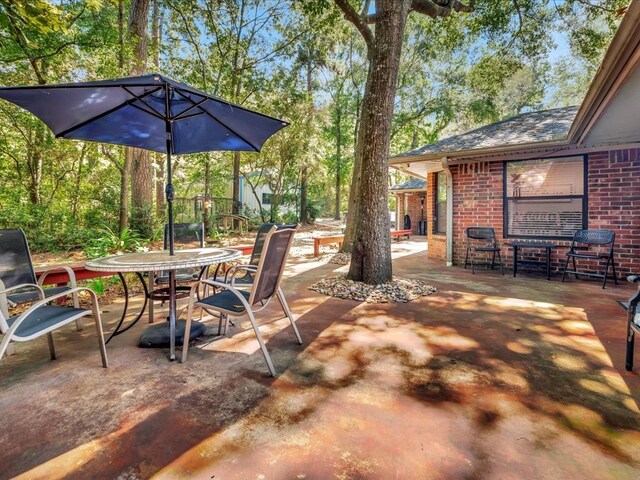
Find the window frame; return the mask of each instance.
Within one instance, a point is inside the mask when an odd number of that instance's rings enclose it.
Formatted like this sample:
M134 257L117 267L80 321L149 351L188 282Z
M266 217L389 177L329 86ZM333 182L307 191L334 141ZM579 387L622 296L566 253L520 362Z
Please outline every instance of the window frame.
M583 161L583 195L577 195L532 196L520 197L529 200L579 199L582 199L582 229L588 229L588 154L577 154L549 157L536 157L524 159L512 160L503 162L503 193L502 197L503 201L503 234L504 238L515 239L515 238L526 239L551 240L571 240L572 236L534 235L515 235L510 233L508 229L508 211L509 200L513 200L513 196L507 196L507 170L508 164L536 160L560 160L570 158L582 157Z
M445 191L445 201L443 202L438 202L438 196L439 182L438 177L441 173L445 180L445 189L446 189L446 171L442 170L434 173L434 178L433 201L434 199L433 207L434 213L433 211L434 219L432 229L433 234L438 235L446 235L446 212L445 213L445 224L443 230L439 230L440 221L440 217L438 214L438 206L440 203L444 203L446 211L447 198L446 197L446 190Z
M261 205L272 205L272 203L273 193L266 192L262 192L262 199ZM268 196L268 202L266 202L266 200L265 196Z

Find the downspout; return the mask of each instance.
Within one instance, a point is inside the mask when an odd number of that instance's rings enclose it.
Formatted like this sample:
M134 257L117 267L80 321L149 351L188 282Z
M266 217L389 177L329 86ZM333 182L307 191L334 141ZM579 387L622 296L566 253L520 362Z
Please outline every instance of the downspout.
M447 156L441 158L442 167L446 177L446 214L447 218L446 227L446 266L453 266L453 182Z

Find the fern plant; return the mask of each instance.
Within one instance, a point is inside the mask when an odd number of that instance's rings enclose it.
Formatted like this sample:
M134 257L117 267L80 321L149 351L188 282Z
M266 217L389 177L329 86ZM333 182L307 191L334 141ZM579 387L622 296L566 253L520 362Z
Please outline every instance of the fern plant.
M143 241L135 232L128 228L123 229L119 234L108 228L104 228L99 232L99 236L92 239L84 250L85 254L90 258L95 258L122 253L139 251L143 250Z

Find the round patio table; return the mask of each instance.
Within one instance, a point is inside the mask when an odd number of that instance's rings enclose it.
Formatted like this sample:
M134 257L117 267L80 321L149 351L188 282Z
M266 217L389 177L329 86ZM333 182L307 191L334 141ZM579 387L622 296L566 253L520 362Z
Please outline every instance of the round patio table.
M170 271L169 300L169 327L170 349L170 360L175 360L176 307L176 296L175 273L177 269L208 266L227 262L238 258L243 255L240 250L212 248L176 250L172 256L168 250L114 255L87 261L84 266L89 270L118 273L135 273L161 271Z

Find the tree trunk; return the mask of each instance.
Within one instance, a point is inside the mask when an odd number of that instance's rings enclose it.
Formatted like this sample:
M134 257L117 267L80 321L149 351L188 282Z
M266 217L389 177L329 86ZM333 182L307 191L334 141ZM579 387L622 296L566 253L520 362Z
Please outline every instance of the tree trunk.
M131 171L132 219L132 226L139 234L145 238L150 238L153 232L153 217L152 213L153 203L153 178L149 154L149 151L138 149L129 149L131 157Z
M358 196L359 209L355 224L355 234L350 267L348 277L353 280L362 281L369 284L379 284L391 280L392 276L387 180L388 176L388 158L394 102L404 31L411 2L407 0L380 0L376 3L377 17L374 42L369 52L370 64L363 103L356 154L356 161L360 161L360 180Z
M118 42L119 46L118 55L118 65L121 71L125 70L124 69L124 0L118 0Z
M155 157L155 176L156 174L155 183L156 215L161 219L165 213L166 206L165 203L165 184L164 180L165 172L165 156L156 152Z
M336 113L336 167L335 186L336 190L335 197L335 205L334 220L341 220L340 206L341 202L341 166L342 134L341 124L342 114L341 108L339 104ZM338 97L338 102L341 100Z
M34 141L28 150L28 157L27 161L30 175L30 180L28 188L30 202L34 205L39 205L42 201L41 195L42 179L42 166L43 162L42 157L42 149L45 143L45 127L43 123L38 122L35 127Z
M153 0L152 19L152 25L151 29L152 35L153 59L153 67L155 71L159 71L159 60L160 38L161 33L160 12L160 0Z
M127 153L131 160L131 167L132 227L143 237L150 237L153 230L153 218L152 214L153 204L153 171L149 152L145 150L127 147ZM147 59L147 34L150 0L132 0L130 9L129 22L129 34L134 46L134 64L131 75L140 75L145 72Z
M308 224L307 205L308 183L308 166L303 166L301 171L300 190L300 222L304 224Z
M80 197L81 191L83 167L85 157L87 148L87 143L83 142L77 169L75 181L74 190L72 194L72 218L77 221L78 211L78 205Z
M129 189L131 173L131 160L130 149L125 149L124 160L120 174L120 200L119 223L119 232L121 233L128 226L129 208Z
M358 89L356 100L356 119L354 127L354 132L356 151L353 168L352 177L349 194L347 213L347 219L345 227L345 233L343 245L341 251L347 253L351 253L352 251L355 238L356 225L358 216L358 205L357 201L359 192L361 167L361 157L357 155L359 144L359 138L360 124L362 112L361 111L359 90ZM370 62L369 66L368 79L371 75L372 64Z
M304 224L309 224L308 213L308 181L309 171L308 164L306 161L304 166L302 166L300 180L300 222ZM310 132L313 122L314 114L312 74L313 69L312 62L312 57L310 52L306 59L306 90L308 106L309 110L307 120L307 124ZM307 153L308 159L311 160L310 136L306 136L306 141L305 150Z
M347 253L352 253L355 240L357 219L358 219L359 207L358 203L360 183L362 155L357 154L360 150L360 138L359 133L361 124L360 121L362 112L356 119L356 130L355 153L351 184L349 194L347 214L347 219L345 227L345 233L343 245L341 251ZM371 64L370 66L368 76L371 76Z

